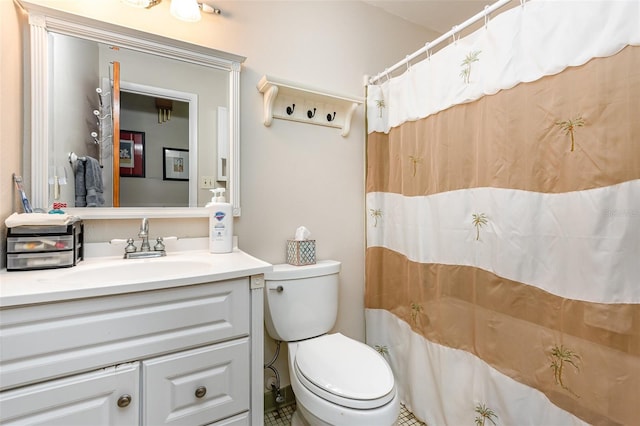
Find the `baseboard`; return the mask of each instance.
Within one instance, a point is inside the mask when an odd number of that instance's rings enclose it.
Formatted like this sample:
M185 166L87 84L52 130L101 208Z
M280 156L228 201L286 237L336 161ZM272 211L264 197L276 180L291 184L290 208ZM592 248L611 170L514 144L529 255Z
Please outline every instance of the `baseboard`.
M280 389L281 396L284 396L285 400L283 403L277 404L275 401L275 395L273 390L264 392L264 412L267 413L275 411L279 408L294 404L295 402L295 396L290 385L288 385Z

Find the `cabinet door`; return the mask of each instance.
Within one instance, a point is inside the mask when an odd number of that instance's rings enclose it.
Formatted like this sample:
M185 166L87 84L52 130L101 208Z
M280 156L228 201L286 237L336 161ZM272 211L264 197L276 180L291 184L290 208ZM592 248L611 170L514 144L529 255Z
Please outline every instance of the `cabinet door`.
M227 342L177 353L144 361L142 368L144 399L142 413L143 424L151 426L168 425L179 425L184 426L208 424L249 410L249 352L248 337Z
M93 372L50 381L0 393L0 423L5 426L26 425L66 426L137 425L139 420L139 363L123 364Z

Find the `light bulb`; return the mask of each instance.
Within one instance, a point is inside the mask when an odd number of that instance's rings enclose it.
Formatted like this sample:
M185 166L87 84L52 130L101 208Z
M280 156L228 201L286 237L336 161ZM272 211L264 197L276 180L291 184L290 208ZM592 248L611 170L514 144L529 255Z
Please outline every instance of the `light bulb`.
M200 10L198 6L197 0L171 0L170 13L178 19L189 22L198 22L201 18Z

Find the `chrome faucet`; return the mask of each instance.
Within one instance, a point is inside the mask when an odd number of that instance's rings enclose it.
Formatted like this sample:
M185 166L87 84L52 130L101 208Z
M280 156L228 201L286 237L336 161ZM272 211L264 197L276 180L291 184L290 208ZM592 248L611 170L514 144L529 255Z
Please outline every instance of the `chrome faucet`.
M166 256L166 251L164 241L169 240L177 240L177 236L161 237L157 237L153 248L150 247L149 240L149 222L147 218L143 218L138 235L142 240L139 252L134 243L135 242L133 238L123 239L114 239L110 241L113 244L126 242L124 257L126 259L131 259L150 258Z
M150 251L150 245L148 240L149 236L149 223L147 218L143 218L138 236L138 237L142 238L142 243L140 249L141 252L146 252Z
M138 235L142 240L139 252L134 244L134 240L130 238L126 241L127 243L125 250L124 258L127 259L161 257L166 255L165 248L162 237L158 237L153 249L151 249L149 242L149 222L147 218L143 218ZM168 237L166 238L176 239L176 237Z

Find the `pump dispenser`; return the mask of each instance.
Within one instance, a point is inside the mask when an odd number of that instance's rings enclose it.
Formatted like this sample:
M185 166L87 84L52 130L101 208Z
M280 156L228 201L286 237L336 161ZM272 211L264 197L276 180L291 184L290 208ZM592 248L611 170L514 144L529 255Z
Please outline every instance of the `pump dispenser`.
M226 188L217 188L209 190L213 193L211 201L205 207L209 209L209 249L211 253L230 253L233 249L233 217L231 204L226 202L224 194Z

